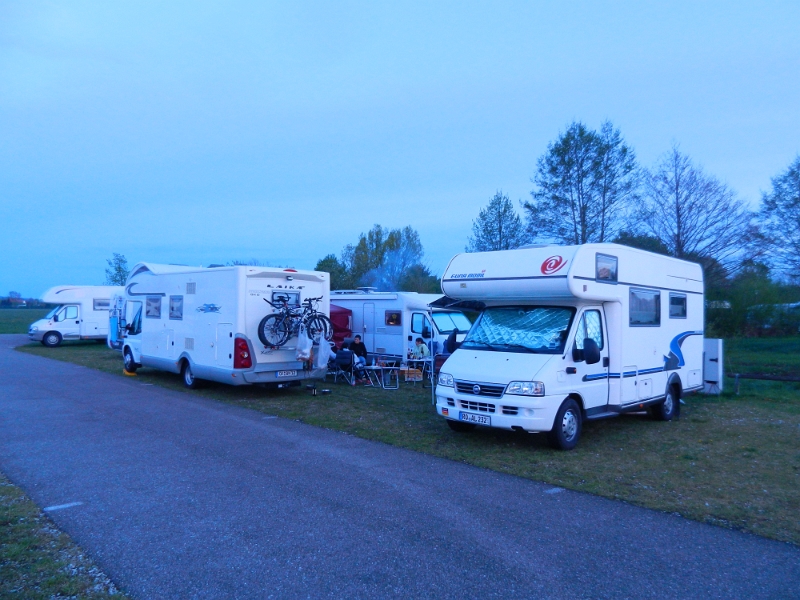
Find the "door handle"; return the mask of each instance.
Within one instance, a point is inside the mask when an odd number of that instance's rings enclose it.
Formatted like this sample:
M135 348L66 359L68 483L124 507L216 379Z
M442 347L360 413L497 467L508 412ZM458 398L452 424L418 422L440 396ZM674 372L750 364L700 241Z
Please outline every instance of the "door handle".
M603 367L609 367L609 357L603 357L603 362L602 360Z

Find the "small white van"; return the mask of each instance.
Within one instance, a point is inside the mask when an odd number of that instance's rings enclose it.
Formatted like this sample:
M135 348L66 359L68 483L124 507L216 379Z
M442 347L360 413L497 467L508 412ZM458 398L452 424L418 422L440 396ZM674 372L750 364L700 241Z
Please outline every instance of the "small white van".
M679 416L681 395L702 388L704 291L702 268L697 264L615 244L589 244L578 246L549 246L456 255L443 274L442 289L456 307L461 302L483 310L462 343L441 368L435 393L437 411L455 431L469 431L477 425L529 432L548 432L551 446L569 450L577 444L584 420L615 416L623 412L648 410L656 419L669 420Z
M456 329L460 332L455 338L460 342L471 326L469 320L460 309L431 308L429 304L442 298L441 294L424 294L413 292L379 292L366 288L357 290L338 290L331 293L333 304L352 310L352 333L361 335L368 352L405 358L409 350L413 350L416 338L420 337L429 345L431 353L442 352L444 344L450 334Z
M57 305L43 318L31 324L28 333L29 339L40 342L47 347L58 347L63 340L105 340L108 333L108 315L110 300L114 294L121 293L124 288L115 286L57 286L46 291L41 298L43 302Z
M268 347L260 342L258 334L259 322L275 310L266 300L277 304L280 297L296 307L308 298L320 298L316 310L329 317L329 274L321 272L250 266L196 267L139 263L132 269L125 286L123 298L117 299L110 318L117 322L117 330L109 336L109 346L122 350L125 369L130 372L144 366L181 374L186 387L194 387L199 378L233 385L266 384L277 387L296 385L303 379L324 376L327 368L314 368L296 358L297 335L280 347Z

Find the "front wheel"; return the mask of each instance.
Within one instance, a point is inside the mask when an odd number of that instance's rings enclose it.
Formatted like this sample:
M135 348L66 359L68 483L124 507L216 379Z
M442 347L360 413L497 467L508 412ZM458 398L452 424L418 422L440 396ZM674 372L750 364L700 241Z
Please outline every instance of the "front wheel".
M54 331L45 333L41 342L44 346L53 348L59 346L62 341L62 336L57 332Z
M291 334L288 319L284 318L278 314L272 314L263 318L259 324L258 331L258 336L263 345L269 347L279 347L285 344L289 339Z
M447 423L450 428L454 431L462 433L467 432L473 431L476 427L476 425L472 423L468 423L449 419L447 419Z
M667 389L664 401L652 407L650 411L653 418L660 421L670 421L674 419L678 419L680 414L680 398L673 386Z
M123 356L124 368L126 372L133 373L137 370L138 366L134 360L132 352L129 348L126 348Z
M568 398L563 402L556 415L553 428L548 434L548 440L552 448L563 450L571 450L576 446L580 437L582 426L582 421L580 408L575 400Z
M307 320L306 325L306 329L310 337L316 345L323 339L330 342L333 338L333 326L329 318L322 314L318 314Z

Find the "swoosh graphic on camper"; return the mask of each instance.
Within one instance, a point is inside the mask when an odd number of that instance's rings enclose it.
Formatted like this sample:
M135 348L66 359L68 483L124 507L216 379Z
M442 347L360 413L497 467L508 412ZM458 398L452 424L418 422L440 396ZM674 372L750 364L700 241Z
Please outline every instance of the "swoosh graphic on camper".
M167 294L156 292L147 292L143 293L131 292L132 287L139 284L137 283L131 283L126 288L126 294L132 296L159 296L163 297Z

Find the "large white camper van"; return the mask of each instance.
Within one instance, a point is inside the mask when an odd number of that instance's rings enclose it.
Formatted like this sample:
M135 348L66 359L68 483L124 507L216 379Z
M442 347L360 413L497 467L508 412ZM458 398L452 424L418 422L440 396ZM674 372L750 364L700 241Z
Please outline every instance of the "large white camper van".
M413 348L417 337L421 337L430 346L431 352L441 352L445 341L454 329L458 329L457 341L461 341L472 323L459 309L430 308L429 304L442 298L440 294L424 294L413 292L379 292L368 289L332 291L332 300L334 304L352 311L352 333L361 335L368 352L403 357Z
M327 273L251 266L213 267L209 268L139 263L131 270L119 311L119 340L126 370L132 372L142 365L181 374L187 387L194 387L198 378L236 385L261 383L282 386L307 378L324 376L326 368L309 370L309 363L296 360L296 336L280 347L267 347L259 341L258 324L275 309L264 300L279 304L279 297L296 306L306 299L321 298L316 308L327 317L329 309L329 277Z
M548 432L551 445L565 450L574 447L580 437L582 421L648 409L655 418L666 420L679 416L681 395L702 388L703 332L703 275L700 265L614 244L589 244L580 246L550 246L456 255L443 275L442 289L449 298L483 310L459 349L442 366L435 393L437 410L456 431L467 431L479 425L529 432Z
M41 298L43 302L57 305L43 318L30 325L28 335L30 340L39 341L47 347L55 347L61 344L62 340L104 340L108 332L108 315L110 300L114 295L122 292L124 288L112 286L57 286L46 291Z

